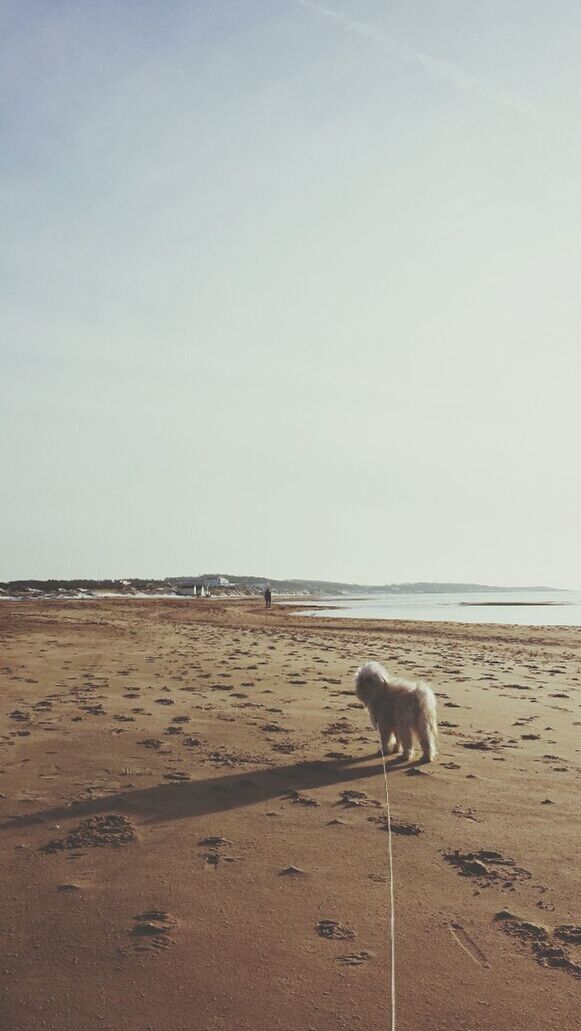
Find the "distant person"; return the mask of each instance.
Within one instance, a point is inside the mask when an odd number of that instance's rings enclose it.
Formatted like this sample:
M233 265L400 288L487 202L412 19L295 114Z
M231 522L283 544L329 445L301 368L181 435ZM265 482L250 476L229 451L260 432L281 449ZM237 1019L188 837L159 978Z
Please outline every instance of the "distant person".
M264 594L265 602L265 606L267 609L271 607L272 599L272 595L270 587L266 587Z

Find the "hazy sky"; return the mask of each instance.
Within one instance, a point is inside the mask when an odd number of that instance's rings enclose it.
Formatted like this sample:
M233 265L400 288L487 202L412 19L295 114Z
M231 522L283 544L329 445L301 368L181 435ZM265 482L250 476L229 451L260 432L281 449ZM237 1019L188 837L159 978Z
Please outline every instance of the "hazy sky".
M296 0L3 0L0 6L1 579L190 574L208 570L377 582L424 579L581 586L580 374L581 162L581 8L569 0L332 0L322 4Z

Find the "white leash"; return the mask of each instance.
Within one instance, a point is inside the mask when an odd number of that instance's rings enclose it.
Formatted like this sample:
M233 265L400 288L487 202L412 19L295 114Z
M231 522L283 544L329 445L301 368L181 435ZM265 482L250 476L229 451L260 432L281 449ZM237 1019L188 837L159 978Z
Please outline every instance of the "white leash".
M380 736L378 733L383 764L386 799L385 807L387 812L388 849L389 863L390 905L390 984L391 1006L391 1031L396 1031L396 1005L395 982L395 920L394 897L393 864L391 818L387 776L386 761Z

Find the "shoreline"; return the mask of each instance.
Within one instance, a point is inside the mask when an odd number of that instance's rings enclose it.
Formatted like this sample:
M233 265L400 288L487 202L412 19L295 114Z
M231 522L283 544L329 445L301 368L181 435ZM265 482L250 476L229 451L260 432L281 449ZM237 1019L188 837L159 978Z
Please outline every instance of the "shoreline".
M12 605L17 609L38 607L50 611L60 605L73 609L76 605L83 609L87 604L120 606L126 604L137 607L141 605L150 606L154 604L189 608L203 621L211 621L211 612L223 612L240 607L250 619L255 620L264 612L266 619L274 620L276 612L281 614L281 625L285 625L287 617L292 617L294 623L304 629L315 624L328 630L341 629L381 630L398 632L424 628L429 632L472 631L495 631L574 632L581 629L578 624L532 624L434 619L411 619L381 616L341 617L325 616L326 612L341 611L341 606L320 605L321 616L316 610L307 616L304 610L311 601L324 599L298 595L280 603L275 597L271 608L267 611L260 596L220 596L197 598L169 595L126 596L120 595L104 597L84 598L73 597L69 598L0 598L5 604L0 611ZM517 607L570 606L570 602L485 602L479 603L459 602L457 606L478 607Z
M464 606L484 607L485 606L520 606L524 607L531 606L570 606L572 602L562 601L482 601L476 602L466 601L462 601L457 604Z

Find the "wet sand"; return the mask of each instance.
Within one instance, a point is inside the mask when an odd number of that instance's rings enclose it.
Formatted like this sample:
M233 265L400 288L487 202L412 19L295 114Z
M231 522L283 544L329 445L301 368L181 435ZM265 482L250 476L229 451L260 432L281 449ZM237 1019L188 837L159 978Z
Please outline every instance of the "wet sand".
M579 798L581 703L581 631L573 629L315 620L276 606L267 612L257 601L107 601L0 604L0 842L3 883L0 925L2 1026L11 1031L190 1031L194 1029L383 1030L389 1027L387 842L378 742L352 692L352 675L360 662L376 658L396 674L428 678L439 696L440 756L429 767L390 761L388 778L394 824L398 1028L402 1031L574 1030L580 1013Z

